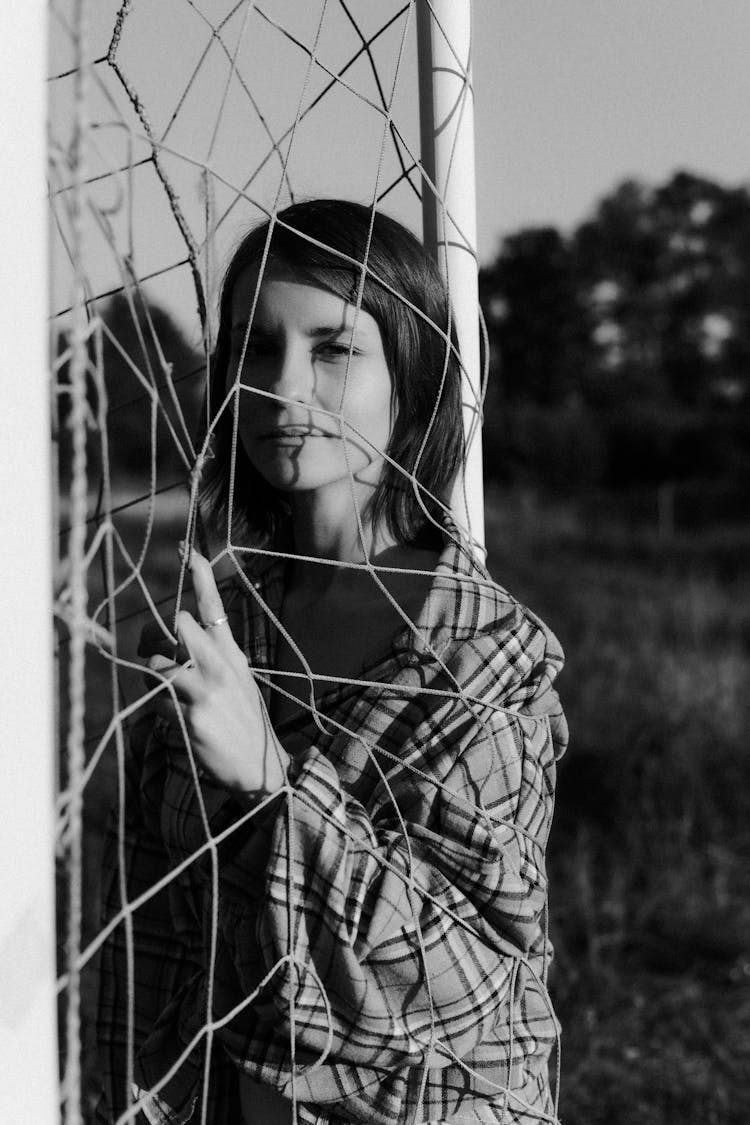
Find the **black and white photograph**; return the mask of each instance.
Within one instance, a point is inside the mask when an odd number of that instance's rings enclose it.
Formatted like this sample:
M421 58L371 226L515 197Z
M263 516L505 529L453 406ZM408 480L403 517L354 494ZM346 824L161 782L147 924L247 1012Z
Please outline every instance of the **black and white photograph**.
M0 819L0 1118L43 1125L741 1125L750 1121L750 10L746 0L115 0L30 0L0 13L0 96L6 128L0 280L4 324L1 738L6 772Z

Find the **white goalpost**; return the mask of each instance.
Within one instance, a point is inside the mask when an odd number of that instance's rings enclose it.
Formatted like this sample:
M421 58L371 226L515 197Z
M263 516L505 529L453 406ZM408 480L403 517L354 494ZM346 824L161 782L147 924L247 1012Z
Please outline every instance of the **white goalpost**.
M464 369L464 425L468 444L463 476L457 483L451 503L458 521L466 528L480 551L484 546L484 510L481 432L482 379L480 349L474 134L474 98L471 61L472 21L471 0L420 0L417 9L418 27L421 159L424 177L422 198L424 245L434 254L447 282L456 319Z
M99 860L85 856L86 842L102 836L105 797L122 800L126 727L145 697L134 652L138 626L181 598L183 577L172 556L177 539L194 533L197 516L191 417L215 335L211 317L220 271L239 232L295 199L299 178L302 196L337 195L338 182L319 165L340 160L341 196L358 197L420 231L447 282L461 354L466 458L449 505L457 524L480 556L484 550L481 426L484 375L478 299L471 0L396 0L390 5L344 0L289 5L251 0L51 0L46 12L52 49L49 79L49 240L43 201L45 6L41 0L27 0L0 13L0 37L23 64L0 75L7 121L20 124L3 186L3 230L16 236L12 270L3 262L3 307L10 320L6 352L12 411L5 435L7 543L0 584L8 651L0 725L9 785L3 790L2 844L3 886L11 887L13 907L0 927L0 1044L3 1048L2 1119L76 1125L90 1120L86 1054L92 1047L90 988L83 981L104 943L92 903ZM133 408L145 443L140 462L114 471L116 434ZM51 547L49 435L52 396L62 479L56 511L60 546ZM53 559L58 562L59 698L56 711L51 630ZM54 968L55 901L51 867L55 844L65 863L56 922L64 964ZM51 300L52 388L44 382L47 299ZM367 155L353 160L344 145L369 131L375 138ZM180 336L188 341L179 360L163 344ZM55 1031L55 987L61 996L59 1043ZM263 73L268 91L252 86L253 66ZM54 741L64 767L55 779Z
M46 317L48 296L45 186L46 6L41 0L30 0L22 5L3 5L0 14L0 95L5 123L5 159L0 185L0 224L1 238L0 285L3 331L3 373L2 534L4 547L0 559L0 619L2 623L0 682L0 744L3 748L4 778L0 793L0 1023L0 1115L4 1121L32 1121L47 1125L58 1118L58 1094L55 1019L55 930L52 856L54 852L54 706L51 615L52 602L51 499L49 439L50 389L47 374Z

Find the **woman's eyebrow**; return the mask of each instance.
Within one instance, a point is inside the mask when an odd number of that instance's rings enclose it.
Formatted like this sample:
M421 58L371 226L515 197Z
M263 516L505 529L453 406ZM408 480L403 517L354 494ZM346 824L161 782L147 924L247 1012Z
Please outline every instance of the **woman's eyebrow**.
M327 325L315 326L308 329L305 334L312 338L332 338L344 335L348 335L353 338L360 337L368 337L368 327L362 324L346 323L339 322L335 325Z
M311 337L331 337L340 335L348 331L352 331L351 326L339 323L335 325L323 325L307 329L305 334Z
M340 323L333 325L326 325L312 326L303 332L310 339L331 339L345 335L353 337L368 336L367 326L360 325L344 324ZM254 322L248 326L247 321L240 321L233 325L230 330L232 336L241 337L248 335L255 337L271 337L276 335L274 330Z

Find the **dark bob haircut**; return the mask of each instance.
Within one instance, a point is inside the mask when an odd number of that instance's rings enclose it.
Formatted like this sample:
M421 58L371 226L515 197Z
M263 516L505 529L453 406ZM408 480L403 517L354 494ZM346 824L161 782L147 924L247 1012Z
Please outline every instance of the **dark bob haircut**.
M229 409L216 416L225 399L231 352L231 303L235 283L244 269L263 266L266 273L278 268L307 284L326 290L355 305L361 287L361 307L375 319L380 329L386 361L393 379L394 423L380 480L366 512L375 527L383 520L398 543L406 544L435 542L435 523L440 523L440 506L431 497L444 502L462 460L464 446L461 403L461 379L458 347L448 296L437 268L416 237L398 222L361 204L335 199L321 199L294 204L278 214L269 238L269 221L250 231L240 243L225 274L220 297L218 337L211 367L207 415L213 430L213 456L205 460L202 493L205 511L216 530L225 533L228 529L233 419ZM258 546L273 542L289 511L283 494L270 487L237 443L231 533Z

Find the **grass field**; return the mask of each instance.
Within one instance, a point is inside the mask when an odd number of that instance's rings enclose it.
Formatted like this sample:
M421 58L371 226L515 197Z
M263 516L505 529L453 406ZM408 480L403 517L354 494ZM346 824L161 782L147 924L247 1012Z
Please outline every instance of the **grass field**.
M550 508L494 493L488 505L489 564L495 578L542 616L563 641L568 661L559 683L571 730L571 746L560 766L556 818L549 849L552 931L557 953L552 983L563 1026L561 1118L567 1125L745 1125L750 1119L750 571L750 538L726 531L661 541L652 533L615 525L592 535L572 504Z
M550 843L551 927L556 953L551 984L563 1025L561 1118L566 1125L747 1125L750 1113L750 540L730 531L661 541L653 534L612 523L591 531L573 504L548 507L511 494L490 493L487 510L489 563L493 576L538 613L561 638L568 660L559 684L571 728L571 746L560 767L556 819ZM170 596L177 578L176 541L184 524L173 501L157 509L157 531L145 555L143 574L156 599ZM87 801L88 930L94 932L99 839L114 775L111 752L96 770ZM107 663L94 656L89 665L89 731L102 730L110 716L111 698ZM133 655L145 601L136 584L118 598L120 650ZM135 510L117 522L131 551L139 551L144 514ZM141 691L139 677L128 673L121 682L127 698Z

